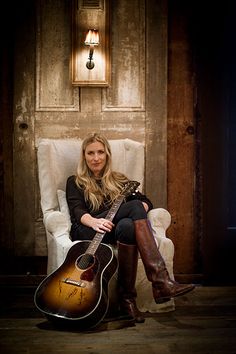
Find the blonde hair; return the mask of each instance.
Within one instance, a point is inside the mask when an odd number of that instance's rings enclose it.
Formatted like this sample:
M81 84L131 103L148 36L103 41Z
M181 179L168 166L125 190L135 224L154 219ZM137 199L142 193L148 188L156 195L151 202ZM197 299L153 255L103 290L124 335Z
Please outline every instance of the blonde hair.
M81 150L81 157L79 165L77 169L76 184L80 187L84 188L84 193L86 201L89 201L93 211L98 210L103 203L105 198L111 205L118 196L128 179L126 176L121 173L116 172L112 171L112 157L110 145L107 139L103 136L97 133L94 133L87 136L84 140L82 144ZM103 144L105 150L106 158L106 163L99 183L95 178L88 167L85 158L85 151L88 145L95 142L99 142Z

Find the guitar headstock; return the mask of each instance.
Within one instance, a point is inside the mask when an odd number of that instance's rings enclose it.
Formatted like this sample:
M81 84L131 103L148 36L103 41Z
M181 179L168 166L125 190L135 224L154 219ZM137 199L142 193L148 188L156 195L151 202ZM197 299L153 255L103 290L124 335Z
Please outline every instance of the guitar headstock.
M126 183L123 190L122 191L122 196L123 194L126 198L127 197L136 191L138 187L140 184L139 182L135 181L130 181Z

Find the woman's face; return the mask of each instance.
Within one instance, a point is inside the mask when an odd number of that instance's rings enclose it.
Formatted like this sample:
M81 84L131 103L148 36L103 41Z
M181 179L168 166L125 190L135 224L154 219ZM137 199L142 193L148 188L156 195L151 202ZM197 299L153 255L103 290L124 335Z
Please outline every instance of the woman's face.
M87 164L88 167L94 175L96 177L102 176L102 172L106 164L107 158L104 145L100 142L96 141L88 145L87 146L85 150L85 160Z

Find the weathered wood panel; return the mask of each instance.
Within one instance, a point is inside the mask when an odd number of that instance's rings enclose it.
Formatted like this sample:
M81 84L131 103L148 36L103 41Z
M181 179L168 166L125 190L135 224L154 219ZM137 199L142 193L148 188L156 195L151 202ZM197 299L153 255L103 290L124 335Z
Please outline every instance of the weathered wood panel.
M146 146L146 192L152 198L153 202L156 207L166 207L167 201L167 112L167 4L166 0L158 1L147 1L146 15L148 20L147 23L146 36L147 40L146 45L146 55L148 59L146 71L146 122L145 126Z
M113 2L112 42L112 58L111 87L103 91L103 110L124 111L136 111L145 110L145 9L143 0L134 0L129 2L122 0Z
M73 110L77 111L79 107L78 89L71 86L71 65L70 61L71 55L71 23L70 2L62 0L55 1L51 0L45 1L43 0L38 2L37 13L37 63L36 67L37 71L36 90L36 109L44 111L59 110L68 111Z
M19 12L18 21L14 24L17 28L15 42L15 51L16 55L15 59L14 76L14 138L13 175L14 185L13 183L14 193L14 226L15 230L14 249L16 255L30 255L34 254L35 242L35 231L34 227L35 209L35 179L36 175L35 162L34 137L35 102L34 98L35 82L35 12L34 3L30 4L25 4Z
M196 247L195 218L195 138L194 131L195 127L194 106L194 84L192 62L192 55L187 35L187 19L185 11L179 11L172 12L173 8L169 10L173 16L170 17L169 44L169 65L168 88L168 209L172 216L172 224L168 232L169 237L173 240L175 247L175 256L174 261L175 269L175 273L196 273L196 268L195 255Z

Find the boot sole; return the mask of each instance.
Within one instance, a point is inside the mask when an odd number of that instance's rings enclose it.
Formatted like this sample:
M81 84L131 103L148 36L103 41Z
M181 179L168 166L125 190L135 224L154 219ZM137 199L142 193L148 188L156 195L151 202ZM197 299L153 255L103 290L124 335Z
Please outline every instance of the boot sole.
M156 299L155 298L155 302L158 304L161 304L167 302L171 300L171 298L173 298L184 295L185 294L186 294L191 291L194 290L195 286L192 286L192 288L188 289L177 294L171 297L163 297Z

